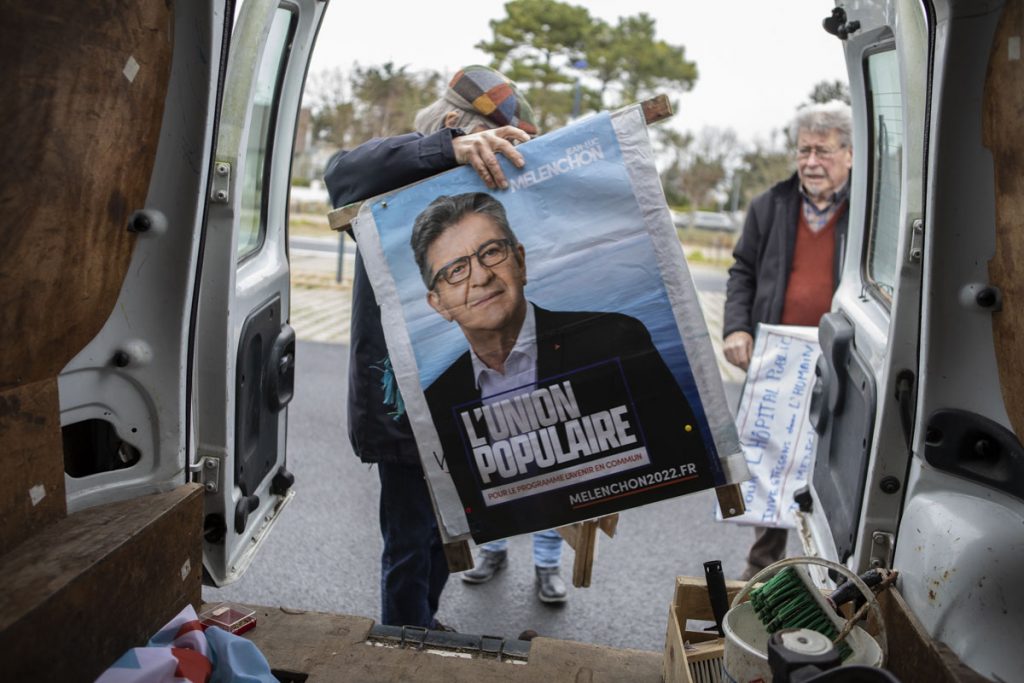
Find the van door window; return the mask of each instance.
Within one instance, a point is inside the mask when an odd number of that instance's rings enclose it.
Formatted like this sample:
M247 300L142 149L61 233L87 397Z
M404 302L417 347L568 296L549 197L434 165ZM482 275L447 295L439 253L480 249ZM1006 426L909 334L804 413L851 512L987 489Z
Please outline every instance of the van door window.
M266 229L266 203L263 189L270 172L275 114L294 28L294 13L285 9L278 9L268 35L266 48L259 66L252 106L252 115L247 141L243 178L237 252L239 261L256 252L263 243Z
M891 302L896 279L900 208L902 187L903 129L902 97L896 51L892 48L868 56L866 64L868 92L868 117L872 151L869 225L866 260L866 279L869 286L886 303Z

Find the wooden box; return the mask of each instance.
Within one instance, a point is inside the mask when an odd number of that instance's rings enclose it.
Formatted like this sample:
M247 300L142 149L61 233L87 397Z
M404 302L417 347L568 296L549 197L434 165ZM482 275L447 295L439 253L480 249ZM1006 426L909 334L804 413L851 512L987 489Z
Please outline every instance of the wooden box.
M665 651L663 662L663 676L666 683L706 683L723 680L721 670L724 641L714 629L707 631L702 629L714 625L714 618L704 578L688 577L677 577L674 597L669 609ZM726 581L729 603L745 584L741 581ZM703 624L688 624L688 621L707 622Z
M165 493L154 494L80 511L53 524L0 557L0 576L4 577L4 590L0 595L0 655L3 659L3 681L91 682L130 647L141 646L188 603L198 607L201 598L203 498L201 485L188 483Z

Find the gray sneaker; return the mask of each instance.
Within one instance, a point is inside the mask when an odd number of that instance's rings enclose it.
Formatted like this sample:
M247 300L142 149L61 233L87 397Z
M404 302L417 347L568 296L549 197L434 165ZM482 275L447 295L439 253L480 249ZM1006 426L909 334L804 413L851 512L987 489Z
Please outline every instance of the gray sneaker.
M492 579L497 572L507 566L507 551L492 552L485 549L481 549L478 555L474 568L462 573L461 577L464 582L475 584L484 583Z
M561 576L559 567L540 567L535 567L538 589L538 596L541 601L545 603L564 603L567 599L567 595L566 586Z

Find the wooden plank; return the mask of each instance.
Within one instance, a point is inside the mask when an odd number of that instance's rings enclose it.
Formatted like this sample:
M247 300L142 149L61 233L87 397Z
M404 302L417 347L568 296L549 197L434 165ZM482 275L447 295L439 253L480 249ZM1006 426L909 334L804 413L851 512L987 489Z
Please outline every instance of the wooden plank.
M350 230L352 222L358 214L364 202L354 202L333 210L328 213L328 222L331 229L337 231Z
M598 525L601 531L605 533L609 538L613 538L617 530L617 526L619 519L619 513L615 513L603 517L597 520Z
M562 537L565 542L575 551L579 542L583 523L572 524L557 528L556 530ZM618 512L594 520L597 524L598 528L606 534L609 538L614 537L617 527L619 516Z
M465 571L474 568L474 560L469 545L467 541L456 541L443 544L444 551L448 566L449 572L454 573Z
M646 124L650 125L671 117L674 113L671 104L666 94L661 94L649 99L641 102Z
M680 624L687 638L703 633L686 630L686 620L707 621L714 621L714 616L707 592L706 580L702 577L695 577L682 576L677 577L673 603L678 609L682 620ZM730 604L745 584L743 580L726 580L727 597Z
M1018 267L1024 257L1024 230L1019 229L1024 222L1024 127L1019 125L1020 113L1024 108L1024 62L1009 56L1011 41L1018 41L1024 21L1024 1L1010 0L1006 4L992 44L984 93L983 118L983 144L991 151L995 185L995 251L988 268L991 284L1002 290L1003 308L992 315L994 343L1000 378L1000 388L1009 420L1017 434L1024 434L1024 354L1020 354L1020 340L1024 338L1024 308L1019 302L1024 299L1024 269Z
M11 549L44 527L66 516L66 501L57 379L51 378L11 388L0 393L0 465L4 474L0 479L0 548Z
M979 683L989 680L963 664L949 648L933 639L913 614L900 594L894 587L879 595L878 600L886 626L889 656L885 667L903 681L919 680L934 683Z
M366 639L373 622L367 618L253 606L257 614L257 626L243 637L255 642L272 668L307 674L310 682L404 683L410 681L421 683L469 683L506 681L512 683L551 683L555 681L645 683L659 683L662 657L658 652L621 649L544 637L535 638L531 643L528 663L515 665L492 658L466 658L459 656L442 656L412 647L370 647Z
M576 552L580 538L582 523L576 523L557 528L558 533L562 536L563 540Z
M731 484L719 487L716 487L715 491L720 509L724 518L729 518L738 516L744 514L745 508L741 487L737 484Z
M140 646L189 603L198 608L201 598L203 505L202 486L190 483L167 492L87 509L62 519L0 558L0 576L4 576L4 590L0 595L0 653L7 653L4 665L4 680L80 682L92 681L130 647Z
M157 0L100 0L86 3L64 0L44 3L5 3L0 33L0 139L4 140L0 179L0 204L3 208L5 229L0 230L0 307L4 312L0 338L9 340L0 359L0 388L52 378L95 336L112 311L129 264L136 237L125 229L131 213L144 206L160 133L172 54L173 3Z
M572 582L575 587L589 587L591 582L592 568L597 542L597 532L598 524L594 521L587 521L579 524L580 530L575 551Z

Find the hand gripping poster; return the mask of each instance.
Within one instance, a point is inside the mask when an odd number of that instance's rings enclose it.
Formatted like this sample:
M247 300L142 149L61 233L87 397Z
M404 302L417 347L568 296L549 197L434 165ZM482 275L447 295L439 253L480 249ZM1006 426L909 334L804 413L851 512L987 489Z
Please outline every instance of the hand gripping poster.
M477 543L562 525L748 478L697 297L662 192L641 109L637 106L585 120L518 146L527 164L521 170L500 159L511 187L489 192L471 168L460 167L364 204L353 226L381 311L391 361L446 540L472 537Z

